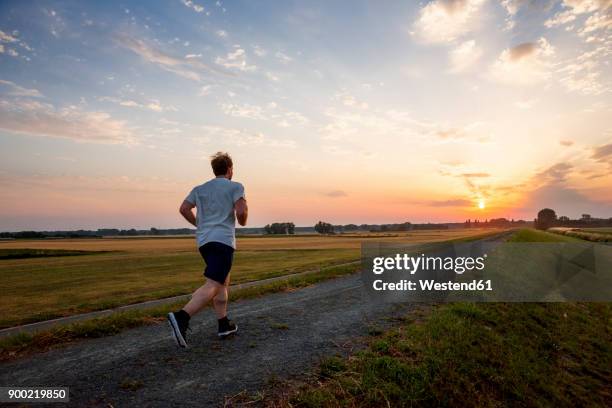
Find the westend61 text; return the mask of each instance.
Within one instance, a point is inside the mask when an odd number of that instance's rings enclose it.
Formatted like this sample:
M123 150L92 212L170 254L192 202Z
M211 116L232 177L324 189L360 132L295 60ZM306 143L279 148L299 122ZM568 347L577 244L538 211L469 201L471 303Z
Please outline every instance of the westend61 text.
M381 280L375 280L373 283L374 290L381 291L413 291L417 290L428 291L493 291L491 280L475 280L468 282L454 282L450 281L446 282L437 282L434 280L418 280L418 286L417 282L409 280L402 280L395 282L384 282Z

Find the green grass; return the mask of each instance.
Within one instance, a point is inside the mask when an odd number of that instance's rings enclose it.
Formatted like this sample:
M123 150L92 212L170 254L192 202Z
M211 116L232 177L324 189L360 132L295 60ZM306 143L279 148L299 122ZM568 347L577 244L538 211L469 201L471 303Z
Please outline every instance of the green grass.
M139 326L158 323L165 320L166 313L177 309L185 303L181 302L146 309L122 312L107 316L93 319L32 334L22 333L0 338L0 361L13 359L65 345L78 340L115 335L123 330ZM230 294L232 301L257 297L271 293L285 291L311 285L321 281L355 273L360 269L360 263L348 265L324 267L318 272L296 277L291 277L264 285L251 287L233 291ZM277 329L287 329L289 327L280 325Z
M574 238L561 235L533 229L520 229L508 239L508 242L576 242L580 240Z
M103 309L155 299L190 293L203 282L203 261L195 251L172 252L160 251L156 252L112 252L101 254L64 257L21 259L6 259L0 262L0 308L3 312L0 318L0 328ZM232 273L232 283L252 281L309 270L359 259L359 249L298 249L292 250L236 251Z
M72 250L50 249L34 249L30 248L16 249L4 249L0 249L0 260L37 258L46 257L78 256L81 255L92 255L106 253L110 251L90 251Z
M435 306L429 314L409 314L393 328L384 332L371 329L367 348L345 359L334 357L321 362L319 379L273 393L263 405L279 407L368 407L372 406L433 407L455 406L470 407L527 406L606 406L612 398L610 383L612 376L612 305L608 303L455 303ZM517 231L511 242L564 242L569 238L530 229Z
M322 364L320 382L297 389L282 405L313 407L372 406L454 406L471 407L524 406L604 406L612 396L609 384L612 373L612 333L610 328L611 308L608 304L474 304L457 303L438 307L422 322L408 321L374 339L367 349L346 360Z

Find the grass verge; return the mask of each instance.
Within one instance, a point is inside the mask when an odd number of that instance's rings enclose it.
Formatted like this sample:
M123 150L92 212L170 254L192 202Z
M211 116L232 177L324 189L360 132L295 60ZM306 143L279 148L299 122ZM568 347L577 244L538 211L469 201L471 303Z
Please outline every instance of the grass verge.
M457 303L439 306L422 322L408 320L396 328L374 338L367 349L348 358L322 362L318 382L303 386L275 401L266 402L271 406L335 407L404 406L460 406L464 407L531 406L605 406L612 396L609 384L612 377L611 325L611 305L602 303L582 304L475 304Z

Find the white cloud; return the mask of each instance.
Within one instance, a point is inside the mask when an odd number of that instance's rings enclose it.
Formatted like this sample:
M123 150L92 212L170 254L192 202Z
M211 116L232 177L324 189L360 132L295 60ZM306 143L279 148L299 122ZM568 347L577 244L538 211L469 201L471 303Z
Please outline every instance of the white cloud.
M225 38L229 35L228 34L225 30L218 30L217 32L216 30L216 35L221 38Z
M189 54L185 55L186 60L187 59L191 59L200 58L202 57L202 54Z
M358 99L354 96L345 91L342 91L334 95L333 99L340 102L344 106L362 109L368 109L369 106L367 102Z
M612 16L609 11L612 7L612 2L609 0L563 0L563 10L557 13L545 22L545 26L549 28L563 25L575 21L577 17L584 14L593 13L584 23L583 27L579 32L580 36L585 36L589 33L602 29L607 31L612 25Z
M266 74L265 74L268 79L275 82L280 80L280 78L276 75L268 71Z
M545 81L550 78L553 65L551 58L554 54L554 48L550 45L546 39L542 37L536 42L526 42L504 50L498 58L492 65L489 70L489 77L502 83L526 85L533 84Z
M139 39L123 34L116 36L116 42L121 46L135 53L141 57L147 62L155 64L162 69L188 79L195 81L201 81L200 71L208 71L217 73L228 74L227 72L222 72L217 69L214 69L194 58L178 58L168 54Z
M198 4L197 4L190 0L181 0L181 3L187 7L193 9L195 12L200 13L204 12L205 11L204 7Z
M597 95L611 89L610 79L601 68L605 69L610 55L610 50L605 46L600 46L583 53L561 64L557 72L560 77L561 84L570 91L578 92L587 95Z
M264 120L268 118L264 113L264 109L261 107L256 105L242 104L225 103L220 105L222 110L226 115L237 117Z
M198 95L200 96L204 96L209 95L212 87L212 85L206 85L201 87L199 92Z
M502 3L502 7L504 7L506 11L510 16L514 16L517 12L524 0L502 0L501 5Z
M10 34L0 30L0 54L5 53L13 57L18 57L20 54L16 49L21 48L21 54L23 54L27 52L32 52L33 50L26 42L18 38L18 31L14 31ZM30 61L30 57L22 56L26 61ZM8 48L3 44L11 44L12 48Z
M350 107L331 107L325 110L325 115L329 122L319 128L319 134L321 139L325 141L351 142L359 139L361 135L366 135L369 139L382 141L387 140L391 137L398 138L412 138L424 133L427 127L414 120L409 113L396 111L378 111L356 110Z
M469 40L464 42L451 51L449 54L451 65L450 71L454 73L460 73L469 70L480 58L483 52L481 48L477 46L475 40Z
M286 64L294 60L292 58L280 51L277 51L275 55L276 57L281 63Z
M549 28L558 26L566 24L575 20L577 15L570 10L567 10L562 12L558 13L551 18L545 21L544 25Z
M261 47L257 45L255 45L251 48L253 48L253 51L256 56L261 57L265 56L267 53L267 51Z
M271 102L264 106L245 104L224 103L220 105L221 110L226 114L230 116L244 118L260 120L271 121L280 127L290 127L296 125L304 125L309 123L309 119L299 112L290 111L281 107L276 102Z
M248 130L215 126L204 126L201 128L202 136L193 140L197 143L206 144L213 140L220 141L237 146L264 146L271 147L292 148L296 147L296 141L289 139L275 139L267 137L262 132L253 132Z
M479 12L484 0L435 0L424 6L420 11L418 20L414 23L414 31L418 38L426 42L433 43L446 43L451 42L474 30Z
M246 60L246 55L245 50L240 47L241 46L236 45L234 51L230 52L224 57L217 57L215 61L217 64L229 69L237 69L241 71L254 71L257 67L254 65L249 65Z
M610 8L611 4L609 0L564 0L563 3L564 6L571 9L575 14L581 14L590 12L598 10L605 10Z
M309 123L309 120L305 116L298 112L289 111L282 114L281 115L288 124L289 125L284 127L292 126L291 125L292 123L302 125Z
M32 97L36 98L40 98L45 97L36 89L30 89L22 87L10 81L4 80L0 80L0 84L9 89L5 94L13 96Z
M5 33L4 31L0 30L0 41L2 42L9 43L13 43L18 41L18 39L12 35L10 34Z
M75 105L59 109L50 104L33 101L12 101L0 100L0 129L13 133L31 135L65 138L83 142L90 142L116 144L129 144L134 142L133 133L124 121L113 119L107 112L85 111Z
M165 106L161 104L158 100L153 100L146 102L137 102L133 100L123 100L118 98L110 97L102 97L98 100L105 101L115 103L121 106L137 108L150 110L156 112L173 111L177 111L177 108L173 106Z
M579 35L584 37L588 34L593 33L600 30L606 31L612 28L612 13L603 13L597 12L592 15L588 17L584 24L583 28L579 31Z

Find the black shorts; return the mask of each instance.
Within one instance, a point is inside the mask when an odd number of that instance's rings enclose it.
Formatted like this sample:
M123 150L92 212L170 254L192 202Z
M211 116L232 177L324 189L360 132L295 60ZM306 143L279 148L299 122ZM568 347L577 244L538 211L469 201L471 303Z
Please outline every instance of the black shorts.
M205 261L206 265L204 276L219 283L224 284L231 269L233 258L234 248L225 244L217 242L209 242L199 247L199 251Z

